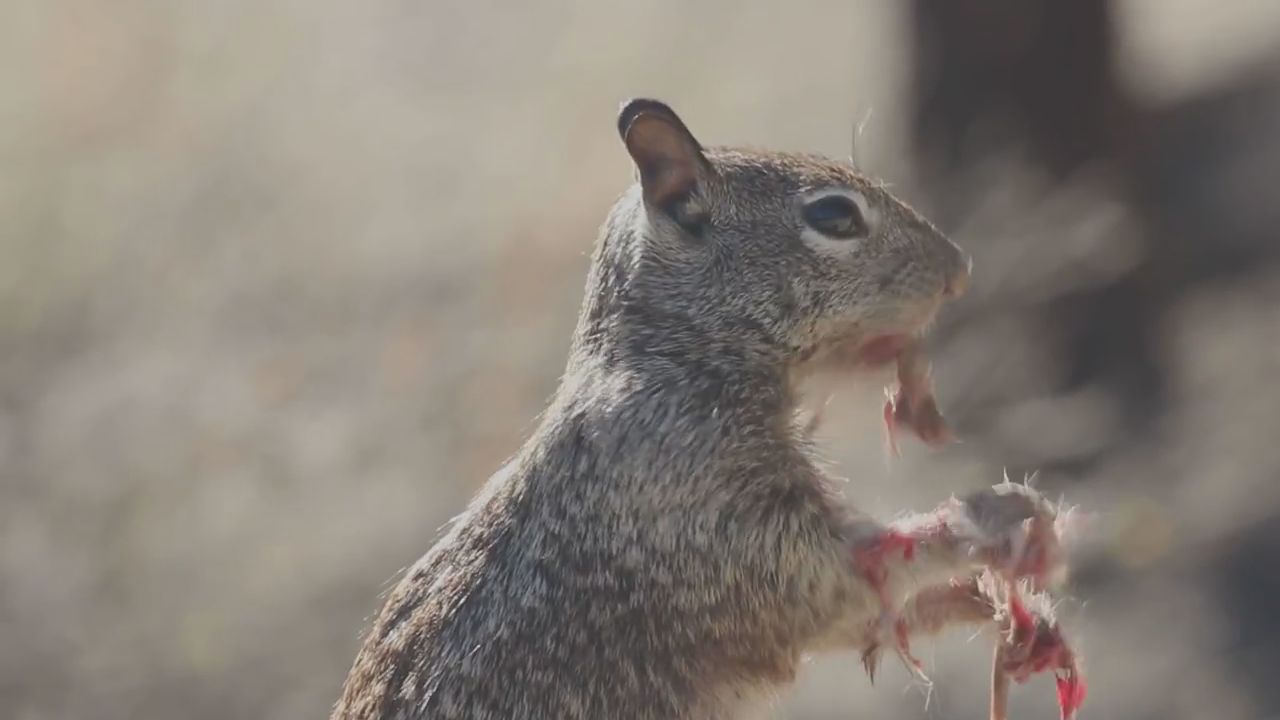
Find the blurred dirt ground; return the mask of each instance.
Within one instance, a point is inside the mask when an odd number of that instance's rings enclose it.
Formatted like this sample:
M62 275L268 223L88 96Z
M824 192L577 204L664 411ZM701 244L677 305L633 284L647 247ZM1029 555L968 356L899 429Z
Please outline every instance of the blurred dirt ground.
M527 435L561 371L598 222L631 173L612 124L617 102L635 94L668 99L703 140L850 155L853 124L871 113L856 147L859 164L925 202L909 153L905 4L885 0L772 3L543 3L286 0L218 2L11 0L0 7L0 718L322 718L335 698L377 597ZM1160 351L1169 395L1150 433L1128 443L1114 392L1086 384L1061 393L1062 356L1038 307L1121 273L1135 261L1129 213L1105 167L1050 184L1009 155L977 171L980 202L953 230L976 259L974 291L940 327L936 364L940 399L971 441L935 456L908 445L905 459L886 467L879 425L879 381L827 381L813 393L837 392L822 432L856 503L886 515L999 479L1003 467L1046 467L1040 484L1093 513L1065 614L1086 658L1091 691L1086 718L1260 718L1280 715L1276 558L1280 557L1280 269L1269 265L1197 285L1162 302ZM1280 43L1280 6L1261 0L1227 3L1119 2L1125 79L1142 98L1178 99L1242 70ZM953 636L924 652L936 684L928 698L900 668L888 668L872 689L853 654L818 658L771 710L777 718L982 717L990 641ZM1051 682L1041 678L1014 694L1019 717L1055 717ZM1227 199L1275 185L1280 167L1259 160ZM1244 155L1276 159L1276 136ZM1052 459L1096 457L1087 470Z

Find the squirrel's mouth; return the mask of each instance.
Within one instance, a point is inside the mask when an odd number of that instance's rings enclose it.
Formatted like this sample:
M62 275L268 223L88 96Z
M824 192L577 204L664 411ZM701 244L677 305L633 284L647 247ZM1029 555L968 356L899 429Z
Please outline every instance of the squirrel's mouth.
M876 328L870 332L861 332L837 343L840 347L839 353L845 361L851 360L855 367L877 369L893 363L906 351L918 347L932 325L943 302L939 299L902 318L896 323Z
M907 349L919 346L923 332L885 332L868 335L855 335L826 344L802 361L802 367L809 369L824 368L828 370L877 370L893 364Z
M798 364L802 374L815 370L878 370L897 362L904 353L919 349L942 304L941 299L898 314L896 318L887 321L879 319L862 325L850 327L800 357Z
M901 352L916 340L913 335L905 333L880 334L861 343L854 351L854 357L858 365L876 368L884 366L895 361Z

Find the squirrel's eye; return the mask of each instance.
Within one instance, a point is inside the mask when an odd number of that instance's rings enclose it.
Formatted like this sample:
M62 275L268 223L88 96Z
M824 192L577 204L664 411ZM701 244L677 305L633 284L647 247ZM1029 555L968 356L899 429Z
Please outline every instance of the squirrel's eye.
M802 212L803 219L809 226L826 236L841 239L851 239L867 236L867 227L858 205L849 198L842 195L829 195L805 205Z

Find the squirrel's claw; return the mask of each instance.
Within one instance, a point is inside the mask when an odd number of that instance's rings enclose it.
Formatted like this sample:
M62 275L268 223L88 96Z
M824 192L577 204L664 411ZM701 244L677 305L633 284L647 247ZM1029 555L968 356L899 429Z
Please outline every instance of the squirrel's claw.
M1055 676L1060 712L1062 720L1071 720L1082 705L1087 695L1087 686L1074 663L1070 668L1055 670Z
M869 682L874 685L881 652L881 645L877 642L873 642L863 651L861 659L864 669L868 676Z

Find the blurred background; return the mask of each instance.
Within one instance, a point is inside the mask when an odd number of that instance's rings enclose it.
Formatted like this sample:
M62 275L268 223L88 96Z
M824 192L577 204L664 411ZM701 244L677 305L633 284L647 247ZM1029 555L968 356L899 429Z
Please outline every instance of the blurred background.
M1280 4L1267 0L805 0L783 3L244 0L6 0L0 7L0 718L325 718L381 594L531 430L561 371L597 226L632 172L612 126L618 102L636 94L669 100L703 141L848 155L933 217L976 257L974 290L946 313L932 340L939 400L966 443L933 455L908 441L903 460L886 464L879 418L882 379L822 378L813 397L835 392L822 434L857 503L885 516L1025 472L1091 514L1062 610L1092 686L1085 718L1280 718L1280 192ZM918 647L936 684L928 694L892 663L871 688L853 654L818 657L774 706L773 718L984 718L990 638L957 634ZM1050 679L1014 688L1018 717L1057 717Z

